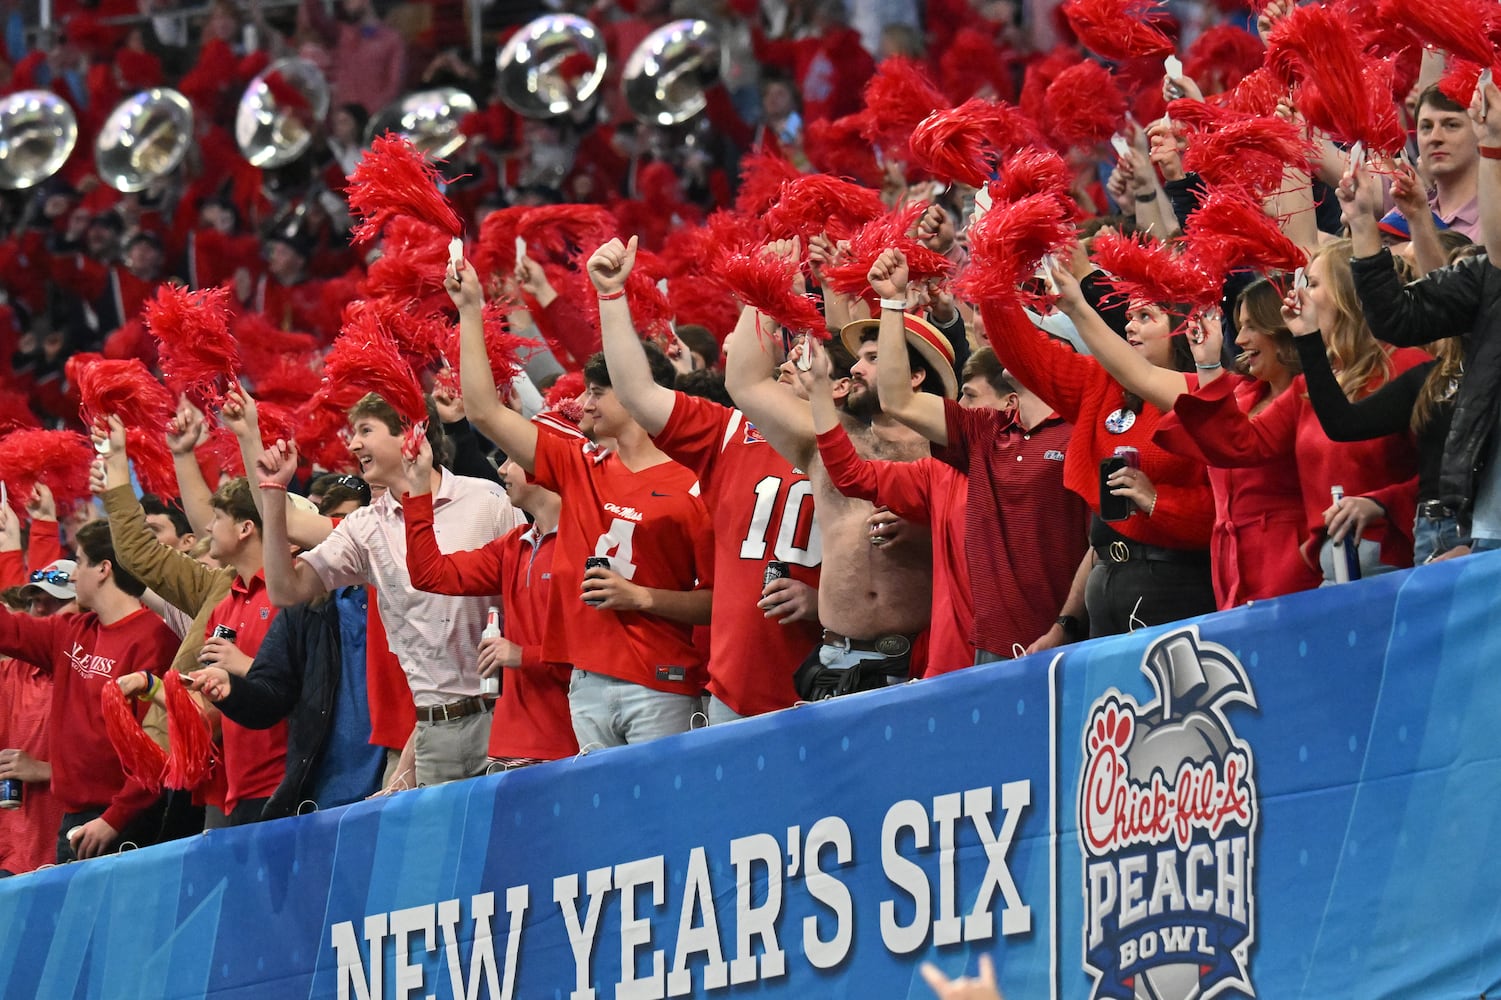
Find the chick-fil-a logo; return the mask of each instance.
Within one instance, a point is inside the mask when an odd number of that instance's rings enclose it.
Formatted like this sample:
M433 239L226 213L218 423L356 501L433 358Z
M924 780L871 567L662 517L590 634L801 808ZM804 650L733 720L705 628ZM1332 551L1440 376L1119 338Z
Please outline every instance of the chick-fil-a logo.
M1081 742L1084 758L1078 793L1080 845L1084 858L1085 932L1084 965L1095 977L1094 997L1128 1000L1143 994L1161 1000L1209 999L1232 987L1254 997L1246 958L1254 936L1254 835L1257 812L1252 753L1224 716L1225 707L1236 702L1254 708L1255 700L1242 665L1225 647L1200 640L1196 626L1165 635L1146 650L1142 665L1158 696L1144 705L1112 689L1092 705Z

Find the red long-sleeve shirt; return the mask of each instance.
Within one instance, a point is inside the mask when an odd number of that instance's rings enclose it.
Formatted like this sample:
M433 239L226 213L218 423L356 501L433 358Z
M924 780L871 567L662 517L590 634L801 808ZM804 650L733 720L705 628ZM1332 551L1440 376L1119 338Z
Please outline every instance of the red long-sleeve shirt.
M1366 496L1385 507L1387 518L1366 528L1362 537L1380 543L1382 563L1396 567L1411 566L1417 483L1417 456L1412 434L1399 434L1358 442L1333 442L1327 437L1309 401L1304 377L1298 376L1290 388L1258 415L1251 418L1236 405L1231 381L1222 378L1178 399L1173 410L1208 462L1230 468L1258 465L1293 453L1298 463L1307 536L1301 549L1310 566L1317 565L1317 553L1326 535L1323 512L1330 505L1330 486L1343 485L1346 497ZM1416 348L1399 348L1389 352L1394 376L1432 358ZM1379 388L1379 379L1367 387L1368 392Z
M156 793L128 780L105 730L101 706L101 688L127 673L144 670L160 675L169 667L180 639L158 618L143 608L110 625L103 625L93 611L36 618L0 610L0 652L32 664L53 675L48 756L53 768L52 791L67 812L78 812L90 807L106 806L102 818L118 832L154 801Z
M444 554L436 540L431 494L404 498L408 569L414 587L428 592L460 596L500 595L504 614L503 636L523 649L520 667L506 672L492 722L488 753L495 758L560 759L578 754L568 703L571 664L544 661L542 651L556 532L539 534L533 526L522 525L477 550Z
M948 465L929 457L913 462L870 461L861 458L841 426L817 436L818 447L831 481L843 495L882 505L906 521L930 524L933 542L932 604L927 665L923 677L949 672L974 664L976 650L970 642L973 614L969 568L965 550L968 478Z
M47 760L49 755L47 722L51 701L51 682L39 668L17 660L0 660L0 733L0 746L23 750L36 760ZM30 872L55 860L56 840L64 810L47 783L27 783L22 808L14 810L0 810L0 869L15 874Z
M1140 543L1174 549L1202 549L1208 547L1215 506L1203 464L1171 454L1152 440L1163 413L1150 403L1143 403L1129 428L1118 434L1107 431L1105 419L1124 405L1125 390L1091 357L1077 354L1036 329L1018 304L985 302L980 309L995 353L1006 369L1074 426L1064 465L1064 485L1084 499L1097 515L1099 511L1099 461L1111 456L1117 446L1134 446L1140 451L1141 468L1157 491L1157 504L1149 517L1136 515L1111 525L1115 531Z

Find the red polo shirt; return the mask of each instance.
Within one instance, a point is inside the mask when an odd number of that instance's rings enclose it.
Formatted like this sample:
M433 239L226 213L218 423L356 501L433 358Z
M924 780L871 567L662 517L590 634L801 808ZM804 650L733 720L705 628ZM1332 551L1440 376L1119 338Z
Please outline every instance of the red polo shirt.
M287 742L286 722L282 722L266 730L247 729L224 717L222 727L227 789L224 811L231 812L243 800L270 797L283 780ZM238 575L232 584L230 593L215 607L206 623L206 637L212 634L216 626L223 625L235 630L234 645L253 659L277 611L270 602L262 570L247 582Z

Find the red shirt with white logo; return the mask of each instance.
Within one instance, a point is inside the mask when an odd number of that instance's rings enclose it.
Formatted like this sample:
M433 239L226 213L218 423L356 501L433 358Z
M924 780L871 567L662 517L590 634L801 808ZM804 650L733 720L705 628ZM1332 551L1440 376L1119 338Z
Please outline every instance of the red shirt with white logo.
M616 454L602 451L590 443L546 433L537 435L534 479L563 498L542 657L668 693L701 695L706 677L702 654L692 645L693 626L646 613L598 610L580 599L586 559L593 556L609 557L611 569L640 587L685 591L713 586L713 545L708 513L698 495L695 475L670 460L634 473Z
M285 721L265 730L249 729L225 718L221 721L227 788L224 810L230 813L242 800L271 797L284 778L288 730ZM229 592L214 608L206 622L205 638L212 636L216 626L223 625L235 631L234 645L253 660L277 611L270 602L262 570L248 582L236 575Z
M653 441L663 452L697 474L714 529L716 598L713 605L708 690L739 715L755 715L791 706L797 699L792 676L821 637L817 622L783 623L766 617L759 605L768 561L786 562L793 578L817 589L820 575L821 544L808 477L775 451L741 412L708 400L678 392L671 418Z
M53 675L52 696L49 717L49 759L53 767L52 792L68 813L106 806L102 818L118 832L156 800L157 792L127 780L116 753L106 733L101 706L101 688L126 674L146 670L159 676L169 667L180 641L161 619L143 608L110 625L103 625L93 611L37 618L15 614L0 608L0 652L30 663ZM144 715L144 704L136 710Z

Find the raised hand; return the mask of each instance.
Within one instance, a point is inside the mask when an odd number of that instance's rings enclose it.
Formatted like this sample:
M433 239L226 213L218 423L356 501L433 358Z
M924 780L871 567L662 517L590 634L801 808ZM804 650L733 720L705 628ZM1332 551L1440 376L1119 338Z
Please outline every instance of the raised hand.
M279 439L276 443L265 449L255 463L255 471L259 483L284 487L290 483L296 472L298 455L295 443Z
M1305 336L1319 332L1317 307L1310 297L1306 288L1291 287L1283 298L1281 313L1284 323L1294 336Z
M208 428L202 412L184 396L179 398L175 416L168 426L166 436L169 448L175 456L191 455L208 437Z
M434 463L430 443L424 435L414 456L409 458L403 452L403 471L409 494L416 495L431 493L431 479Z
M51 491L44 483L37 482L33 488L32 496L25 506L28 517L32 521L57 521L57 511L55 501Z
M602 296L616 294L623 290L634 267L638 244L638 237L632 236L628 242L624 243L616 237L597 249L587 262L587 272L598 294Z
M460 262L456 267L450 261L445 274L444 286L452 302L461 313L480 310L483 306L483 294L477 274L467 259Z
M226 393L220 412L221 423L226 427L241 441L252 440L258 445L260 441L259 436L258 413L253 397L239 386L235 386Z
M880 298L905 299L909 278L909 270L906 258L898 249L887 249L880 254L868 272L867 279L872 289Z

